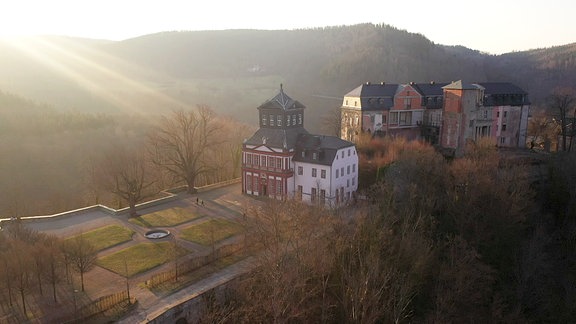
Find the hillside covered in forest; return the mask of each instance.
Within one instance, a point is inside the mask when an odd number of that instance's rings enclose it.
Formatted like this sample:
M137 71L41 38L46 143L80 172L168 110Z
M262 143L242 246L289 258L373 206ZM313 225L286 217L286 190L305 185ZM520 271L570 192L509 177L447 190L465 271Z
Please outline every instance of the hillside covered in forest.
M0 89L66 110L96 112L160 113L188 105L207 104L220 113L227 114L249 123L255 123L255 108L274 93L282 82L289 93L307 106L307 127L317 130L320 118L332 108L338 108L344 94L366 81L394 83L463 80L479 82L492 81L506 81L515 83L527 91L533 103L539 104L557 86L576 87L576 43L563 46L497 55L491 55L463 47L437 44L421 35L411 33L386 25L362 24L358 25L296 30L236 30L214 31L163 32L117 42L53 37L32 38L0 44Z

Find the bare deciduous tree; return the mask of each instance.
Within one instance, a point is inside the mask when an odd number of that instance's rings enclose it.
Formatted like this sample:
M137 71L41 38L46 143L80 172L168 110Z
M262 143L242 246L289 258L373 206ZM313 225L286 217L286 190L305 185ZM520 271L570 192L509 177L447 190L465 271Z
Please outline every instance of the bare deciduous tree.
M215 138L218 128L214 122L215 118L214 112L206 106L198 106L196 110L183 111L185 110L174 111L170 117L163 117L159 124L149 137L149 141L151 145L151 151L154 163L162 167L176 178L185 182L188 187L188 193L194 193L196 181L198 176L210 171L212 169L208 161L204 159L205 154L212 146L217 144Z
M567 139L570 135L571 140L572 139L575 128L574 122L576 118L576 110L574 110L576 103L576 96L574 96L574 90L565 88L555 90L555 92L547 98L548 106L552 111L553 116L555 117L560 124L560 134L562 137L562 151L568 151L567 143ZM572 113L572 121L571 126L569 120Z
M117 147L104 154L99 166L99 172L102 186L121 199L125 200L128 204L130 212L130 216L137 216L136 208L136 204L156 195L160 191L154 186L156 182L153 178L152 171L152 165L148 160L143 150L131 149L123 147Z
M97 252L92 244L85 239L82 234L80 234L73 238L66 241L63 247L68 260L72 266L72 268L80 274L81 282L81 290L84 291L84 274L92 268L95 264Z

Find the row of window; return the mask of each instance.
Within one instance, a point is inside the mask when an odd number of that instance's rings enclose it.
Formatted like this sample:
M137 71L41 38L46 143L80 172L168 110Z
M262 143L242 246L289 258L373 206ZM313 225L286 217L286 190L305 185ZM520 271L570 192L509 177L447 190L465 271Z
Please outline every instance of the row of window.
M249 153L245 153L245 163L248 165L260 166L265 167L282 169L287 164L287 158L276 157L272 157L264 155L255 154Z
M255 191L259 192L264 195L264 194L273 196L274 195L282 195L283 190L282 189L282 180L278 179L268 179L264 181L266 188L259 187L259 178L257 174L252 176L248 175L246 177L246 191Z
M268 119L266 114L262 114L262 126L266 126L268 122L270 126L279 126L279 127L283 126L283 115L276 115L270 114ZM291 126L289 125L295 126L296 124L301 125L302 125L302 113L298 113L296 116L296 114L286 115L286 119L285 124L287 126Z
M347 174L354 173L356 172L356 164L351 165L353 166L348 165L346 168ZM338 178L339 176L343 176L345 175L344 171L346 170L342 166L339 170L337 167L335 177ZM311 171L311 176L314 178L318 177L317 176L317 168L312 168ZM320 176L323 179L327 178L326 177L326 171L325 169L321 169ZM302 166L298 166L297 170L297 174L299 175L303 175L303 168Z

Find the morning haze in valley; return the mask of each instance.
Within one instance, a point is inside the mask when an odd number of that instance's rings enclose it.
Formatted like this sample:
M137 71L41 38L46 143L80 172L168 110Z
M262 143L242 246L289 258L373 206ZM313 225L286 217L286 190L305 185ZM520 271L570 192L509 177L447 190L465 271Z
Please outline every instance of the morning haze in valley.
M58 1L47 3L36 1L4 5L0 14L0 264L0 323L346 323L575 322L576 248L576 157L571 142L576 133L576 43L571 2L559 1L553 6L512 4L490 1L475 5L423 2L385 4L373 0L344 9L330 4L249 2L196 4L173 0L162 4Z

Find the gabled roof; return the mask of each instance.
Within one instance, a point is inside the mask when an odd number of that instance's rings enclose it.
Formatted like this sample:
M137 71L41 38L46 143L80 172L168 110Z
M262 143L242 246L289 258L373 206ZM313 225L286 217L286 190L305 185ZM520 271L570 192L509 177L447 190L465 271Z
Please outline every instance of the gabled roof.
M457 80L459 81L454 81L451 83L447 85L442 87L442 89L461 90L476 90L479 88L478 87L472 84L463 82L462 80Z
M302 109L306 107L303 104L295 100L294 100L284 93L282 84L281 83L279 93L274 97L268 100L258 107L258 109L281 109L283 110Z
M362 110L382 110L391 108L394 104L393 99L398 88L398 84L393 84L379 83L373 84L369 82L363 84L346 94L345 97L360 97Z
M298 135L303 134L308 134L308 131L302 127L297 127L295 128L280 129L268 128L261 128L255 132L253 136L244 142L245 145L264 145L271 148L275 148L288 150L294 148L296 145Z
M295 155L294 153L293 161L325 165L332 165L337 153L340 149L354 146L354 143L344 140L334 136L302 134L297 137Z

